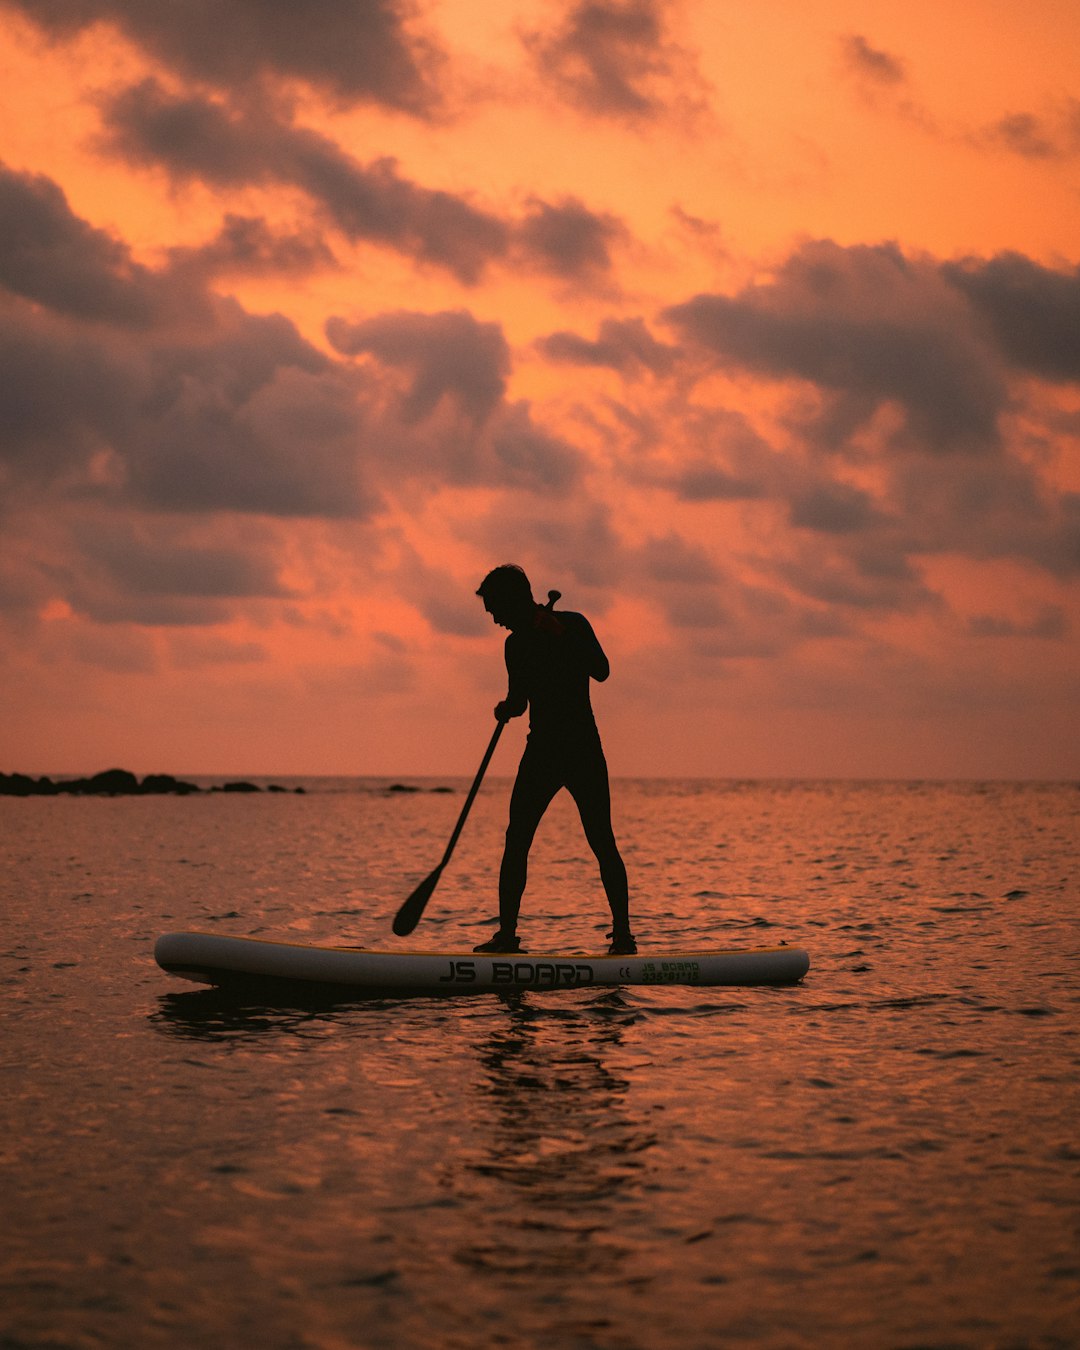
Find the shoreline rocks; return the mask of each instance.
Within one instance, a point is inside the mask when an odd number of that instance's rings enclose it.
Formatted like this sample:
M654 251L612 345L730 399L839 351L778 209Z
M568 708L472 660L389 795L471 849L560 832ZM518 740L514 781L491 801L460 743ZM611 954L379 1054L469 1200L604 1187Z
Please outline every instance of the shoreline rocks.
M90 796L145 795L188 795L209 792L240 793L258 793L265 790L251 782L238 781L207 789L169 774L149 774L140 780L127 769L113 768L86 778L54 780L45 776L36 779L28 775L0 773L0 795L25 797L67 795ZM303 795L304 787L288 789L272 783L265 791L277 793L292 792Z

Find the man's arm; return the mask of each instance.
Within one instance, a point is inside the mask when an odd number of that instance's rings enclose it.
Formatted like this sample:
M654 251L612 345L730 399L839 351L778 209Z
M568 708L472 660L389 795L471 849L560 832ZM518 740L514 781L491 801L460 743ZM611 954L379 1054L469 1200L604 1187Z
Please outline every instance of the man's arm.
M610 663L588 620L581 614L568 614L560 617L573 620L567 627L578 650L579 656L589 676L598 682L606 681L610 673Z
M506 698L495 706L495 717L500 721L505 721L522 715L526 710L528 703L527 685L517 660L516 660L512 634L507 637L504 648L504 653L508 679L508 692Z

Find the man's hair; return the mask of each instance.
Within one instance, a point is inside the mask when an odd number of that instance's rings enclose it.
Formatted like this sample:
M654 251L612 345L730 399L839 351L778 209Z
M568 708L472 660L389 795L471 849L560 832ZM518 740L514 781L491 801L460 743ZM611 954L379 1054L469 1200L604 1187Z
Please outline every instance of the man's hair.
M506 600L513 602L533 602L532 588L527 575L521 567L513 564L503 564L490 571L482 582L476 593L486 600L492 598Z

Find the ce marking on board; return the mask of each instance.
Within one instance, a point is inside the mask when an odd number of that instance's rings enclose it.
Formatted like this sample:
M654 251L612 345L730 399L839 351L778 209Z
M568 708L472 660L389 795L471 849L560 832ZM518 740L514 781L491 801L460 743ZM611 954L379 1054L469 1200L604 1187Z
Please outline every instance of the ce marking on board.
M630 977L630 966L624 966L619 968L619 979L622 981L628 981Z

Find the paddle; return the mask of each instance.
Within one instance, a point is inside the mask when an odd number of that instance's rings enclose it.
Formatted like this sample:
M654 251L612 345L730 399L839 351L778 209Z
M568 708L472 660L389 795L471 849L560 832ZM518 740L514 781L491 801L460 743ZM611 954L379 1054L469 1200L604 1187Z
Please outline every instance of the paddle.
M495 729L440 863L411 894L400 907L393 920L392 929L396 936L408 936L416 927L450 858L502 732L505 722L498 720ZM562 593L550 589L546 609L551 610Z
M498 721L482 761L441 861L437 866L411 894L398 910L392 924L393 932L399 936L406 936L415 929L440 878L442 873L450 858L506 722Z

